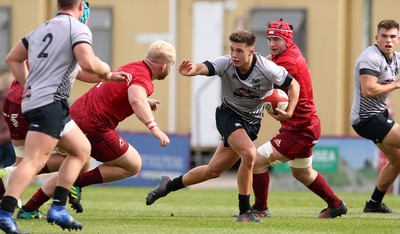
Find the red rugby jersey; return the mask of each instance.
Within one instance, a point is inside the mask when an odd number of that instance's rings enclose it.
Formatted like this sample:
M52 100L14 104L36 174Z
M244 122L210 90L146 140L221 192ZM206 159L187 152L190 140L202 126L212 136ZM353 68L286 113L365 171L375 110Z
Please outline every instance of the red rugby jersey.
M17 104L21 104L22 95L24 87L18 82L15 80L14 80L11 85L6 95L6 99L10 102Z
M99 131L109 129L115 129L120 122L134 113L128 99L128 89L130 85L141 85L146 91L148 97L154 92L154 85L151 78L151 70L144 61L139 61L126 64L118 68L116 71L123 71L132 74L132 80L128 86L126 82L105 82L99 83L90 89L82 96L77 99L72 105L70 109L70 115L81 129L90 129Z
M313 94L312 81L311 77L306 61L301 52L295 44L286 49L286 51L277 57L273 57L272 60L277 64L286 68L287 71L297 80L300 85L300 89L299 100L292 117L288 120L282 123L281 129L295 130L294 131L312 127L319 123L319 119L316 112L315 104Z

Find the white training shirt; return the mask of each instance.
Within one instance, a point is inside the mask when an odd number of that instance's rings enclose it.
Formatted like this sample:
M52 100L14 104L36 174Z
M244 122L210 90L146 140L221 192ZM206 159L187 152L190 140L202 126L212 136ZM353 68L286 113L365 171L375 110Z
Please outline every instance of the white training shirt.
M360 76L360 70L363 70L369 74L376 76L379 84L391 83L398 79L397 75L400 67L400 55L398 52L394 52L393 60L389 62L376 45L372 45L363 51L356 61L354 73L354 97L350 116L351 124L353 125L359 123L359 122L386 110L386 101L388 94L384 95L367 98L363 97L361 89Z
M83 43L92 44L92 35L90 29L75 18L68 14L60 13L56 16L29 33L26 37L22 39L23 43L28 50L29 74L24 88L24 92L22 102L22 111L25 112L54 102L58 100L66 99L70 96L72 85L79 70L79 66L73 52L74 47L78 44Z
M255 52L253 62L251 67L247 74L239 74L229 55L219 57L212 61L206 61L205 63L209 69L209 76L216 75L220 76L221 80L221 86L222 90L221 95L221 101L251 124L259 123L264 115L264 109L263 100L269 90L273 89L275 84L279 86L291 84L288 82L284 82L288 74L286 69L265 58L258 53Z

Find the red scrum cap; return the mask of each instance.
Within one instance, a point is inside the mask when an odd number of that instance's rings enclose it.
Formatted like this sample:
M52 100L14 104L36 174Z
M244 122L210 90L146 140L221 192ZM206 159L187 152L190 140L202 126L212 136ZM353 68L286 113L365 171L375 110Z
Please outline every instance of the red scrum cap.
M275 21L272 23L268 24L268 27L266 31L266 36L269 37L279 37L285 40L287 48L294 44L293 39L293 26L281 18L279 20Z

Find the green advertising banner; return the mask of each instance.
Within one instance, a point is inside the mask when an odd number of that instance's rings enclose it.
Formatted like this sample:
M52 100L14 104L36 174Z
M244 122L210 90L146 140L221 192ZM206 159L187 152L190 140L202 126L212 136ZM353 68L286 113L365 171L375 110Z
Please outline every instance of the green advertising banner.
M334 173L338 172L339 162L339 158L338 147L328 146L317 146L319 147L314 147L313 152L313 162L312 164L314 169L319 172L326 173ZM273 167L272 171L279 173L290 173L290 168L287 162Z

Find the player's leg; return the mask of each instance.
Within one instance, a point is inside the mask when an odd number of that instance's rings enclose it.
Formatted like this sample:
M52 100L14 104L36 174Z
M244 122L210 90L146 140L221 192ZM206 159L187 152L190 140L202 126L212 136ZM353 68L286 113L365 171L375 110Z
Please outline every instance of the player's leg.
M239 157L232 149L228 147L224 147L224 143L220 142L215 152L208 165L204 165L198 166L192 169L183 175L182 175L171 180L171 178L167 176L163 176L160 181L160 182L156 188L149 192L146 198L146 204L150 205L160 198L165 196L169 193L186 187L192 185L196 184L215 178L219 177L224 171L232 167L237 161Z
M400 149L385 145L381 144L377 144L378 147L388 159L388 163L383 167L378 176L377 183L375 188L369 200L366 204L363 210L366 213L389 213L393 212L382 202L387 191L394 182L398 176L400 172Z
M0 219L2 224L1 229L5 231L9 230L12 224L12 215L17 205L17 198L18 200L33 178L44 165L48 158L52 149L54 148L58 140L55 138L42 132L30 131L27 135L25 147L25 157L14 171L11 176L8 187L0 204Z
M239 128L244 128L242 124L239 125L237 121L242 122L240 118L230 109L222 105L216 109L217 128L222 137L222 141L219 144L213 156L208 165L199 166L192 169L184 175L177 177L172 180L167 176L163 176L160 181L160 182L156 188L149 192L146 198L146 204L149 205L153 204L156 200L167 195L170 191L176 191L187 186L199 183L219 176L224 171L229 168L239 159L239 155L230 148L227 141L228 137L236 130Z
M292 159L288 163L291 169L293 176L304 185L328 204L328 207L321 211L318 217L321 218L334 218L347 213L347 208L344 202L336 195L323 176L312 168L312 159L313 149L320 136L320 125L318 124L311 128L306 129L303 131L298 131L294 132L290 131L285 131L281 133L282 137L282 140L278 150L280 152L285 152L285 157ZM275 147L277 145L273 143Z
M188 172L183 175L182 179L182 183L184 187L190 186L191 185L198 184L211 179L217 178L225 171L232 167L237 161L239 157L232 149L228 147L224 147L222 142L220 142L214 154L207 165L199 166L192 169ZM174 191L176 190L171 190Z
M257 149L258 152L257 155L253 170L253 190L255 198L255 202L252 208L252 212L255 216L263 218L271 217L270 213L268 209L268 198L270 179L268 168L271 166L273 166L289 160L288 158L282 157L278 161L276 155L280 154L271 145L270 140Z
M25 145L25 152L24 159L20 162L18 166L14 171L10 179L8 188L4 196L12 196L18 198L22 195L23 192L29 184L31 180L44 165L48 158L52 150L57 143L57 139L49 135L40 132L34 131L29 131L27 135L27 139Z
M229 136L228 141L230 146L241 158L241 162L238 171L237 175L239 194L238 193L239 203L239 216L237 217L237 221L241 221L262 222L251 212L250 199L250 195L252 186L253 176L253 168L257 155L257 151L252 141L249 136L244 129L238 129Z
M322 210L318 217L321 218L334 218L342 215L347 213L347 208L343 201L336 195L323 176L312 168L312 156L307 158L299 158L288 162L292 172L292 174L296 179L302 183L309 189L327 203L328 207Z
M102 163L97 167L89 171L87 171L79 175L69 193L69 202L74 210L78 213L83 212L83 207L80 201L81 201L82 188L89 185L96 184L100 184L106 182L111 182L123 179L138 173L141 167L142 163L139 153L124 139L114 130L111 130L105 133L101 133L96 130L90 129L84 129L92 146L91 154L93 158Z
M140 156L136 149L129 145L128 151L120 157L114 160L101 164L98 168L102 179L102 183L111 182L121 180L126 178L137 174L141 170L142 161ZM79 179L84 177L84 173L77 181L77 184L79 184Z
M55 174L47 178L41 186L25 205L24 204L17 214L17 218L26 219L39 219L43 217L43 213L40 212L39 209L42 205L53 197L54 190L57 181L58 173ZM58 158L54 161L59 161L60 159L64 159L65 155L63 156L58 153L53 152L53 153L50 157L49 162L53 156L54 157ZM82 173L89 170L91 163L91 158L90 157L82 169ZM56 169L58 170L59 165ZM83 212L83 207L82 210Z
M388 163L383 167L378 177L377 188L382 191L387 191L389 188L394 182L398 176L400 172L400 150L399 148L389 147L381 144L377 144L378 148L382 151L387 158L388 159Z
M12 173L15 169L15 166L19 164L22 159L24 155L24 147L26 135L28 131L29 125L26 120L22 113L20 104L16 104L11 102L6 98L3 105L3 113L4 119L7 125L10 132L11 140L12 144L14 148L15 156L16 156L14 165L1 169L0 172L1 181L2 185L0 185L0 199L2 199L6 189L8 185L9 179Z
M117 181L137 174L141 170L142 161L137 150L133 147L114 130L105 134L97 133L95 139L93 139L89 136L92 147L91 154L93 158L102 163L99 166L92 170L81 174L74 183L80 187L84 187L93 184L98 184L100 183ZM90 135L94 135L93 131ZM102 140L96 140L100 138Z
M62 155L58 153L53 151L53 152L46 163L45 167L37 174L44 174L58 171L62 163L66 156L67 155Z
M60 186L69 189L76 179L81 171L81 170L90 157L90 153L91 147L89 141L83 133L75 123L71 120L67 125L71 124L70 128L65 135L61 137L58 145L68 153L63 161L59 170L59 175L57 183L57 186ZM68 126L65 127L68 128Z
M58 173L56 173L47 178L41 186L36 192L28 201L26 204L21 207L17 214L17 219L40 219L45 218L45 215L39 211L39 209L44 203L48 201L53 197L54 189L56 185Z
M244 129L238 129L231 134L228 139L229 146L241 157L241 162L238 171L238 178L239 194L250 194L251 192L252 176L252 172L257 153L256 149L252 141L249 137Z
M25 146L25 140L26 134L24 138L25 139L17 140L12 140L13 148L14 146L14 151L16 155L16 161L14 166L17 166L22 160L24 156Z
M391 185L399 173L400 161L400 127L389 115L387 111L370 118L367 122L353 125L353 129L362 137L372 140L385 155L388 158L389 162L381 171L378 180L377 185L374 190L369 201L365 205L363 212L370 213L391 213L392 211L382 202L387 190Z
M90 157L90 144L86 137L72 119L65 126L60 139L58 146L65 150L68 154L62 163L58 172L59 176L58 176L53 198L52 205L47 215L47 221L50 223L54 223L58 225L62 228L73 229L77 230L82 229L83 225L71 217L68 213L65 206L67 201L69 191L84 165Z

